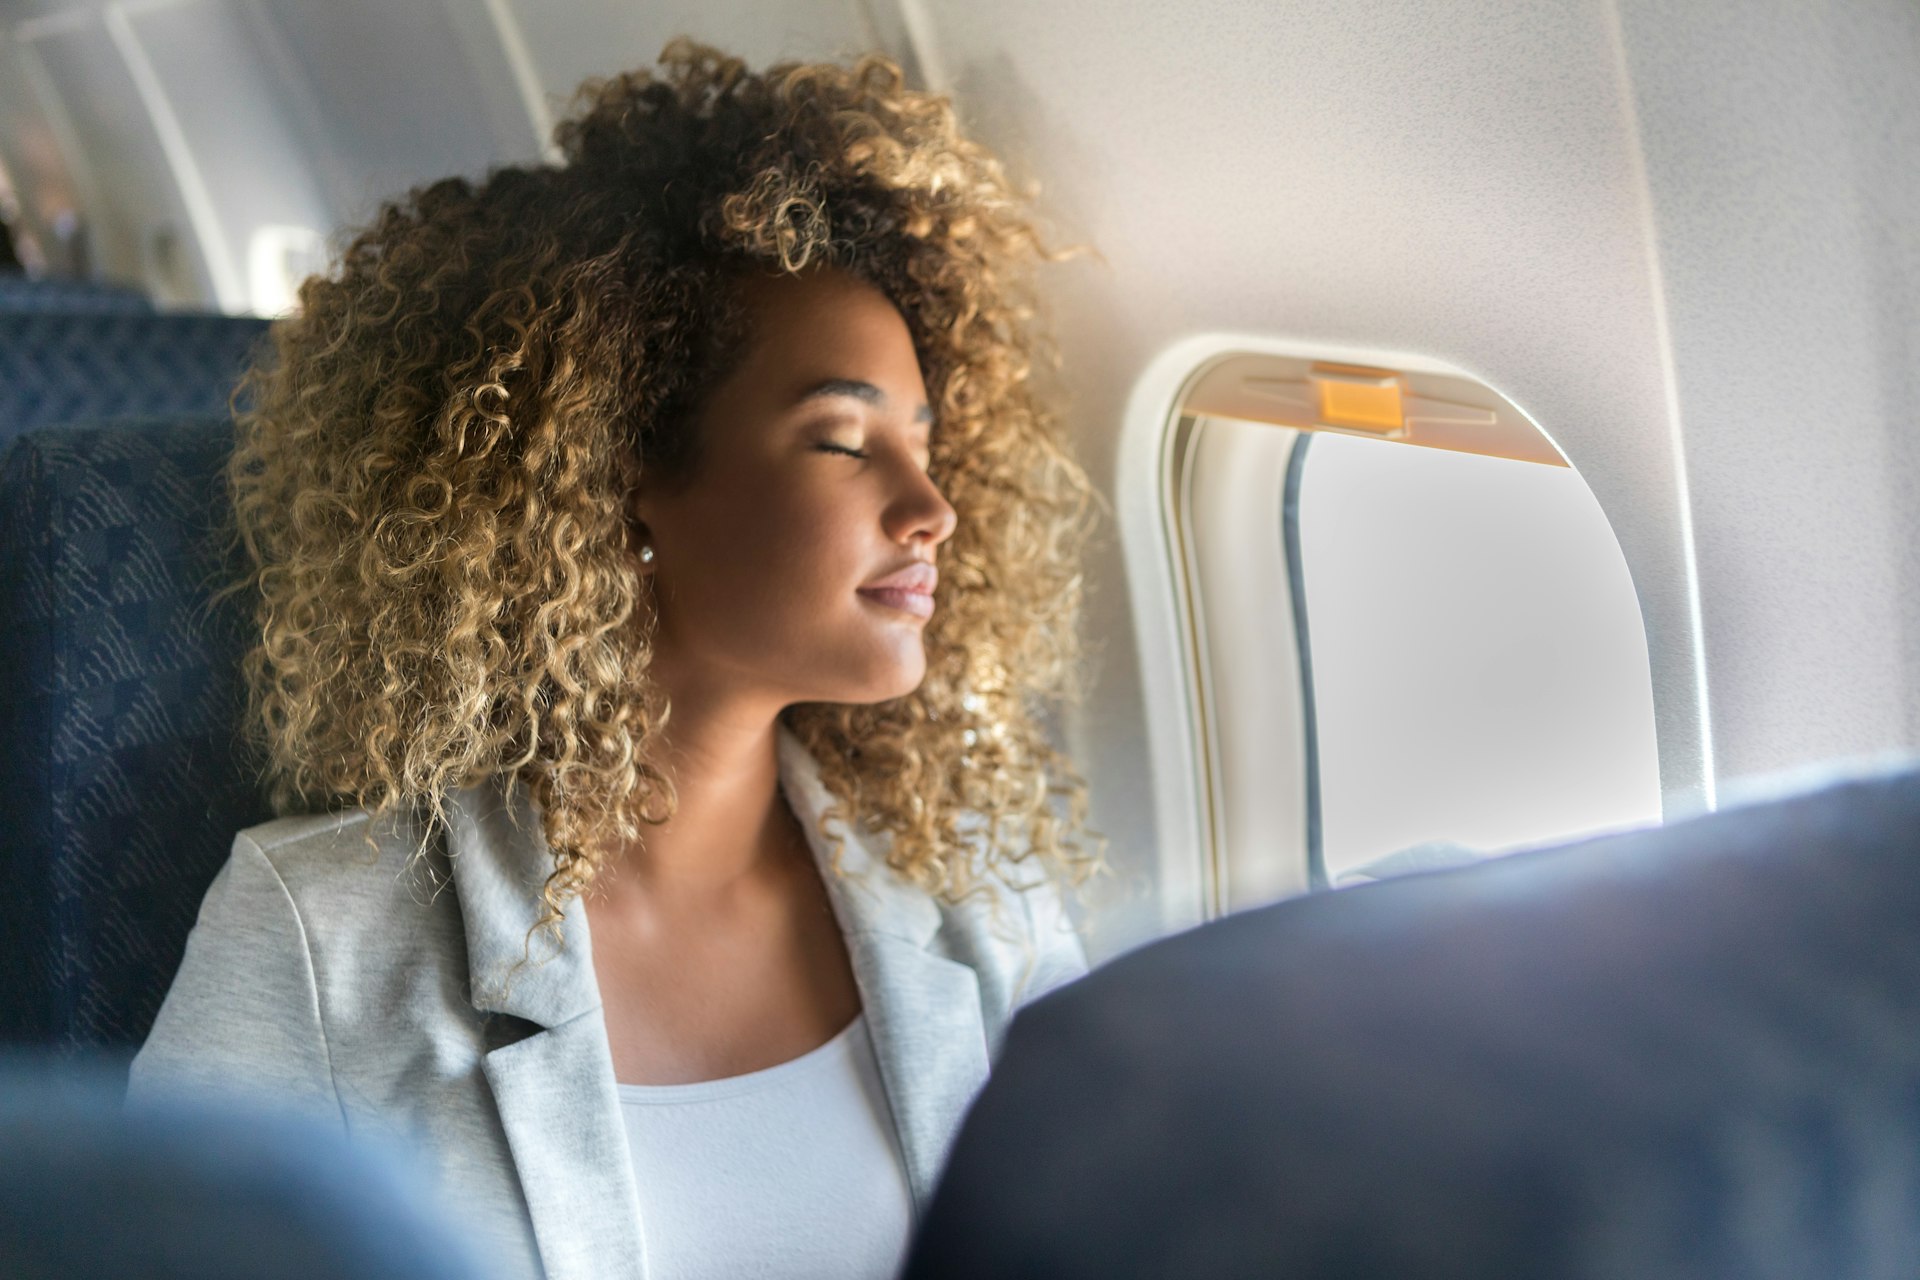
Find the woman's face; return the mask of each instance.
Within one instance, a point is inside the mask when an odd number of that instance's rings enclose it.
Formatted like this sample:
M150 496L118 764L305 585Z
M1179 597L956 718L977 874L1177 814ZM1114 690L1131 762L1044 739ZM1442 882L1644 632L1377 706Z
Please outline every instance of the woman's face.
M741 285L750 323L747 351L699 412L697 462L685 488L658 490L643 478L631 506L642 540L655 554L647 565L658 615L654 671L676 703L766 701L773 712L796 702L872 703L903 696L918 686L926 671L922 632L933 596L892 595L861 590L907 567L934 565L937 547L953 533L957 516L926 473L932 414L906 321L882 292L846 272L817 270L797 276L751 277Z

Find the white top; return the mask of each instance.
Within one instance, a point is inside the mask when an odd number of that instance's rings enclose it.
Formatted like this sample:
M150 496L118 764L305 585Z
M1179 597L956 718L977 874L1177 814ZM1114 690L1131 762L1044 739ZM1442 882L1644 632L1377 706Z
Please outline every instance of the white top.
M863 1014L826 1044L796 1059L749 1074L683 1085L617 1087L641 1204L649 1280L828 1280L889 1280L902 1263L911 1225L911 1192Z

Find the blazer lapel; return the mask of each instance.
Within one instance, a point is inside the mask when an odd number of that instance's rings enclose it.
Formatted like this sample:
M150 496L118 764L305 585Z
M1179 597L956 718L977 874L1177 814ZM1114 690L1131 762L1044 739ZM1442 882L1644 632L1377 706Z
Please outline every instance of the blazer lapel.
M906 940L880 933L849 933L850 958L861 993L882 1078L886 1088L918 1217L925 1211L957 1130L971 1100L988 1079L989 1063L977 980L970 967L930 952Z
M541 912L540 890L552 861L530 804L512 805L489 783L454 793L449 820L450 861L466 931L472 1003L491 1017L484 1069L506 1134L548 1280L596 1280L599 1276L643 1280L646 1270L639 1201L620 1109L584 908L577 898L568 904L563 921L566 946L557 948L548 934L525 935Z
M962 1116L989 1074L989 1060L977 977L970 967L932 951L942 914L932 899L893 870L876 851L882 843L862 827L856 832L837 819L827 827L845 838L836 875L831 838L821 830L821 817L835 801L820 779L817 762L784 723L778 727L781 781L786 798L805 830L846 941L918 1214L924 1212Z
M645 1279L646 1265L638 1189L633 1177L583 905L570 900L563 918L564 949L543 932L528 940L551 859L531 803L512 803L494 783L453 792L449 815L449 859L465 925L472 1004L492 1017L483 1065L513 1157L548 1280ZM834 820L827 829L845 836L837 872L821 819L834 800L821 781L816 760L783 724L777 728L781 787L807 835L848 947L918 1216L925 1211L959 1123L988 1075L989 1059L977 977L971 968L934 951L942 915L933 900L886 865L872 832Z
M515 1160L547 1280L592 1280L599 1277L644 1278L646 1271L638 1198L623 1128L603 1019L596 1008L566 1023L488 1052L483 1065Z

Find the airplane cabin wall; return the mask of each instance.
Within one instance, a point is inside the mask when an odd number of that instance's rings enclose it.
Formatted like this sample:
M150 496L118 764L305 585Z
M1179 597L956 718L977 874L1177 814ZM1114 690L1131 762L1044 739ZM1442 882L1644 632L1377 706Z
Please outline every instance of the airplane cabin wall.
M1040 174L1061 224L1098 244L1110 267L1063 270L1058 312L1086 458L1107 485L1128 456L1120 431L1133 374L1168 343L1195 333L1260 333L1437 357L1493 385L1543 426L1582 474L1612 521L1642 600L1668 809L1704 804L1708 783L1677 428L1666 382L1646 210L1614 16L1602 3L1515 6L1495 0L1391 0L1275 6L1256 0L1132 8L1123 23L1098 4L976 0L938 10L941 63L981 128L1023 171ZM1117 551L1090 567L1095 588L1090 629L1107 646L1101 700L1077 725L1076 747L1095 779L1095 808L1121 865L1137 865L1184 835L1155 784L1137 691L1163 673L1140 665ZM1124 429L1154 433L1151 417Z
M1659 265L1698 549L1717 772L1727 779L1811 761L1920 743L1920 435L1912 419L1920 401L1920 6L1906 0L1811 4L1798 0L1620 0L1657 233Z
M170 229L190 258L176 291L233 308L232 272L262 218L336 231L411 183L540 156L544 133L581 76L647 63L681 31L765 60L883 48L958 102L965 120L1023 176L1036 178L1054 242L1090 241L1105 257L1048 268L1079 449L1110 493L1132 433L1161 426L1125 418L1132 384L1155 354L1192 334L1254 333L1443 359L1498 388L1543 426L1577 467L1610 517L1638 591L1648 636L1668 813L1710 804L1717 777L1920 741L1920 600L1914 600L1916 454L1905 422L1920 345L1920 164L1920 11L1905 0L1810 6L1793 0L1568 0L1524 7L1488 0L1269 3L1265 0L821 0L637 6L551 0L0 0L0 156L27 198L65 185L80 193L105 271L156 284L155 233ZM1097 697L1068 727L1117 866L1147 867L1164 832L1146 737L1142 670L1118 536L1111 530L1089 567Z
M1192 333L1249 331L1428 354L1475 373L1525 408L1563 448L1608 513L1636 582L1648 634L1668 815L1710 804L1719 779L1920 743L1920 605L1916 605L1915 434L1907 424L1920 354L1920 8L1894 0L1848 6L1725 0L1671 7L1644 0L1516 6L1493 2L1134 5L1121 21L1107 4L972 0L935 9L936 65L991 142L1048 183L1049 208L1105 252L1110 270L1073 272L1059 311L1086 452L1104 481L1116 475L1129 379L1153 353ZM1122 848L1174 835L1155 820L1142 716L1125 696L1141 686L1117 555L1095 566L1094 632L1109 644L1104 700L1079 721L1076 743L1096 778L1096 812Z

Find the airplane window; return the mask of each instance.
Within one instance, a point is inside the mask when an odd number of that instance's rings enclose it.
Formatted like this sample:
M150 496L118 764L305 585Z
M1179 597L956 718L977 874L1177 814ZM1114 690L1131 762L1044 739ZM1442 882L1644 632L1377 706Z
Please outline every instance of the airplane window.
M1616 539L1593 493L1540 429L1494 390L1441 366L1393 369L1290 357L1237 354L1215 362L1188 383L1168 446L1165 500L1187 652L1204 863L1198 896L1208 914L1612 827L1658 821L1660 798L1649 664L1637 597Z
M26 245L18 242L26 238L20 234L21 210L5 165L0 163L0 272L17 272L25 269L30 254Z
M1652 747L1653 707L1644 633L1626 565L1596 500L1574 470L1339 435L1311 435L1299 485L1300 557L1311 652L1325 876L1331 884L1370 861L1427 841L1444 840L1489 850L1659 817L1659 788Z
M255 315L270 317L289 315L296 309L299 285L309 276L321 272L326 266L325 242L319 231L306 227L268 224L255 228L249 240L248 277L251 307Z

